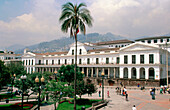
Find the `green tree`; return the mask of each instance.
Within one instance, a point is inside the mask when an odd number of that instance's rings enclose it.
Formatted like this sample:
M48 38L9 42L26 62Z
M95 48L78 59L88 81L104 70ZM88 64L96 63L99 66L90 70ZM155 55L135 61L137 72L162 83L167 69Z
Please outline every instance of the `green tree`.
M66 65L62 65L58 71L58 72L57 76L60 81L67 82L70 84L73 83L74 79L73 75L74 77L74 65L68 65L64 66ZM77 67L76 72L77 80L83 80L83 75L80 71L79 67Z
M43 94L46 95L48 91L48 93L50 98L50 101L52 101L54 105L54 107L55 109L53 110L56 110L56 102L59 102L62 98L62 97L66 96L70 96L71 95L72 96L73 91L72 87L67 84L66 82L59 82L61 81L56 82L56 80L53 80L49 81L46 85L46 89L44 89Z
M36 85L35 79L37 76L40 80L42 77L43 76L45 80L45 82L41 83L42 87L46 84L47 84L47 83L50 79L50 77L52 73L48 72L46 72L43 74L39 73L27 74L27 77L25 81L24 80L24 85L23 84L22 80L20 78L21 74L20 76L19 74L15 80L15 83L14 83L16 87L18 87L21 91L23 87L24 86L24 92L26 94L30 91L32 91L32 93L28 94L27 100L28 100L30 95L36 92L38 92L38 87L39 87L37 83Z
M69 28L70 28L70 37L73 37L74 35L75 43L75 47L76 45L75 52L75 66L74 83L74 109L76 110L76 77L77 55L77 33L79 32L79 28L81 32L83 32L84 36L86 32L86 28L85 24L89 26L92 26L92 16L91 18L90 11L85 7L87 7L85 3L81 3L77 5L77 4L74 5L70 2L67 3L62 6L62 13L60 18L59 19L60 22L62 22L61 29L63 32L67 33Z
M22 62L21 61L19 62L12 62L8 64L7 65L8 70L12 77L15 73L16 77L18 75L26 74L26 71L24 70L24 66Z
M4 85L9 84L10 80L11 80L10 75L8 69L4 64L4 62L0 60L0 88L1 90L2 86L6 86Z

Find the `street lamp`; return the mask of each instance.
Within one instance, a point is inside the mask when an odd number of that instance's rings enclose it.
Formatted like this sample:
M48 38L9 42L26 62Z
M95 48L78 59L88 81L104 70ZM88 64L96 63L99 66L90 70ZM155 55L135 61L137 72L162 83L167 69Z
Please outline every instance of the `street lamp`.
M84 71L81 72L83 75L84 78Z
M22 110L23 110L23 102L24 94L23 96L24 92L24 81L26 80L27 76L25 75L23 75L20 77L22 81L22 87L23 85L22 90L22 106L21 104Z
M104 75L105 75L104 72L101 73L102 77L102 99L104 102L104 81L103 83Z
M13 74L12 83L12 87L11 94L13 89L14 91L14 82L16 75L17 74Z
M56 76L58 72L56 71L54 71L55 79L57 82Z
M45 80L43 76L42 75L41 81L38 77L38 75L35 79L35 81L38 85L39 86L38 91L39 91L38 100L38 110L40 110L40 99L41 89L40 91L41 87L41 82L42 84Z

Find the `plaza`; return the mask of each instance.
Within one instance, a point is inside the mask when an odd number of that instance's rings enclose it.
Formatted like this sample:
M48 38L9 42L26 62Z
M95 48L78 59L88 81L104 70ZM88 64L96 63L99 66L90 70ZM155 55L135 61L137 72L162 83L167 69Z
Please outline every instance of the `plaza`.
M167 94L159 94L159 87L156 91L155 100L152 100L151 96L149 92L149 88L146 90L140 90L140 88L134 87L132 88L134 89L129 89L132 87L128 87L127 89L128 97L128 101L125 100L125 96L117 95L115 88L117 87L111 87L105 86L105 95L104 95L106 100L109 100L109 102L107 106L100 108L100 110L132 110L132 106L135 105L136 105L137 110L169 110L170 108L170 94L166 93ZM87 95L84 95L83 98L99 98L98 92L92 95L92 97ZM107 91L109 91L110 95L109 99L107 96ZM97 89L100 90L101 88Z

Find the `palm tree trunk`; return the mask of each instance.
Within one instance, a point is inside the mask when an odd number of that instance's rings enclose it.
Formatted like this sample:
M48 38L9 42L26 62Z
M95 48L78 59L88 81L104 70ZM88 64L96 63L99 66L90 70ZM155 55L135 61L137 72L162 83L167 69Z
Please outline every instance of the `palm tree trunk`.
M54 102L54 110L56 110L56 102Z
M77 32L75 35L75 68L74 81L74 110L76 110L76 75L77 61Z

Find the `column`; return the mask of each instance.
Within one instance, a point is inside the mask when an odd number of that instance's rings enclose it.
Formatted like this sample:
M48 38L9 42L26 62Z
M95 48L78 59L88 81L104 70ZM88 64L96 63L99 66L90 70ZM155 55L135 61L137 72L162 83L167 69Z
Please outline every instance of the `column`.
M114 76L112 77L116 78L115 75L116 67L114 67Z
M123 67L120 67L120 78L123 78Z
M108 66L108 78L110 78L110 68Z
M88 77L88 66L87 68L87 72L86 77Z
M128 78L131 79L131 68L128 68Z
M98 66L97 68L97 79L98 77Z
M149 77L148 68L145 68L145 79L149 79Z
M54 73L54 68L52 68L52 73Z
M140 75L139 68L136 68L137 76L137 77L135 78L140 79Z
M82 71L84 72L84 67L82 67Z
M91 69L91 77L93 77L93 66Z

